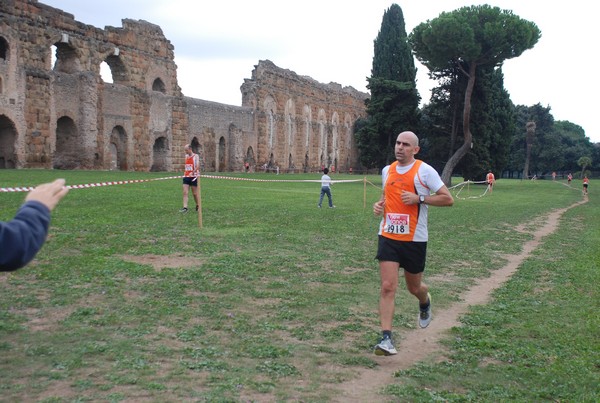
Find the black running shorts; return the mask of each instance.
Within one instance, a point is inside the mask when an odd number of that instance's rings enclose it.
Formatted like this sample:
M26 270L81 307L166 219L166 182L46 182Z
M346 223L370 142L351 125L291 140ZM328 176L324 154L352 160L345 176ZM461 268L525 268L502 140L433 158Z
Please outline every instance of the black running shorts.
M378 249L376 257L379 261L387 261L398 262L401 268L402 268L410 273L417 274L423 272L425 268L426 256L427 242L414 242L396 241L380 235L378 245Z
M197 186L198 181L196 178L192 177L183 177L183 183L184 185ZM197 180L194 180L195 179Z

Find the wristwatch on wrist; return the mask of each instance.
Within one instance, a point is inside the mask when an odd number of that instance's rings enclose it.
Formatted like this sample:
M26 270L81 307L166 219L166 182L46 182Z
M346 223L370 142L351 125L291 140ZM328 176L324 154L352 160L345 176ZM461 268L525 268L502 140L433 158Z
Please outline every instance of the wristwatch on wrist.
M419 195L419 204L421 204L425 203L425 195Z

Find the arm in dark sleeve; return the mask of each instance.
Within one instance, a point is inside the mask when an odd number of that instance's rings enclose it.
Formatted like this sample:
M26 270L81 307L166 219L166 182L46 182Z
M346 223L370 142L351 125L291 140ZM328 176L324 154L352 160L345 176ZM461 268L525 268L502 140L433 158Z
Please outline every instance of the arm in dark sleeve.
M0 222L0 271L8 271L15 270L24 266L31 261L44 244L47 234L50 222L50 210L44 205L36 201L28 201L22 205L13 220L6 222Z

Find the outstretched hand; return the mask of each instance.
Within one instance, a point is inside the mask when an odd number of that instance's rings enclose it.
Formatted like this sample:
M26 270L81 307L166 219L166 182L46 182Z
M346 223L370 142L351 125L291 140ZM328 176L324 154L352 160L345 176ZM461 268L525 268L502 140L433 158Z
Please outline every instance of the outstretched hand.
M43 204L51 211L55 208L59 201L68 193L69 189L65 185L65 179L57 179L50 183L41 184L29 192L25 200L28 201L37 201Z

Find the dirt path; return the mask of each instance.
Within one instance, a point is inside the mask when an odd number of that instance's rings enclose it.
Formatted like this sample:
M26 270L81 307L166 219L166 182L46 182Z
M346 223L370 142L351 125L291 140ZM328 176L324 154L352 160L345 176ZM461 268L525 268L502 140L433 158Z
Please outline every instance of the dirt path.
M519 254L507 256L508 261L506 265L492 273L491 277L481 280L464 293L464 299L444 310L434 311L434 319L426 330L416 329L403 334L403 338L397 355L386 357L375 357L379 364L376 368L363 371L358 378L339 385L339 393L336 402L363 402L386 401L378 393L386 385L392 383L394 371L406 369L430 356L434 358L442 351L439 341L447 336L447 331L453 327L460 325L458 319L461 315L465 314L470 306L488 303L491 292L502 286L541 243L544 237L556 231L561 217L567 210L587 202L587 197L583 200L566 208L553 211L548 216L543 218L538 228L533 234L533 239L525 243L523 249Z

